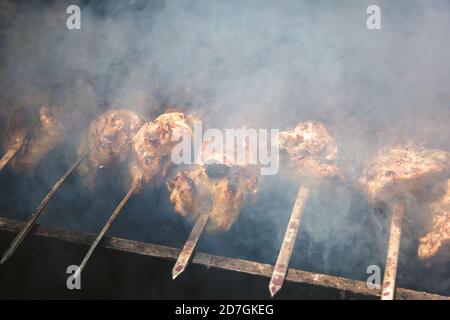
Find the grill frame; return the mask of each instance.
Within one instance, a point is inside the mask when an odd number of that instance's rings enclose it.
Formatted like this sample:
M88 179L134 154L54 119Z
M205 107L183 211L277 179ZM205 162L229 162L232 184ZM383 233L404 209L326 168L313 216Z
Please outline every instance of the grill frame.
M370 298L379 298L382 290L368 289L365 282L346 278L304 271L290 268L287 274L286 281L298 284L304 284L316 286L326 289L334 289L355 294L366 296ZM261 277L265 277L269 280L272 275L273 269L272 265L247 260L224 257L202 252L195 252L191 263L209 268L214 268L229 271L238 272ZM106 237L98 246L107 249L130 253L155 258L176 261L181 250L176 248L137 241L116 237ZM83 233L41 225L35 225L31 236L45 238L54 239L78 245L90 245L94 240L96 235L91 233ZM403 288L396 288L396 292L395 299L402 300L450 300L450 297L420 291L416 291ZM25 222L6 218L0 217L0 232L17 233Z

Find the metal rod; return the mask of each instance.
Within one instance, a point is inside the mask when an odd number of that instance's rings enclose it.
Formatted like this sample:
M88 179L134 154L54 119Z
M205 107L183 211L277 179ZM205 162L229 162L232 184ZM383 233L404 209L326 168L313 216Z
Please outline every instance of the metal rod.
M23 140L19 143L18 143L13 147L8 149L7 151L0 160L0 171L4 169L4 168L14 157L23 145Z
M210 214L210 210L209 210L202 213L198 218L184 246L178 257L178 258L172 270L172 279L177 278L185 269L190 259L200 237L209 219Z
M81 263L74 277L79 277L84 268L93 252L98 245L100 241L104 236L109 228L123 208L128 201L138 188L142 181L142 175L133 181L132 185L127 193L108 220L101 231L98 235L95 240L90 247L84 258Z
M372 298L379 297L381 290L368 288L366 282L323 274L299 270L290 268L285 280L295 285L311 285L333 290L361 295ZM192 264L205 268L204 272L211 270L222 270L260 277L270 278L274 267L268 264L253 261L226 257L196 251L193 255ZM105 238L98 246L121 253L132 254L156 260L163 260L176 261L181 249L110 236ZM90 233L84 233L37 224L32 239L44 245L47 240L55 240L74 246L89 246L97 235ZM450 300L450 297L397 287L395 298L402 300L409 299L430 300ZM25 222L0 217L0 233L4 235L18 232Z
M401 202L396 201L392 204L391 209L391 218L389 239L385 270L383 281L381 300L393 300L394 298L396 277L398 261L402 227L405 207Z
M296 200L284 238L272 275L269 285L269 290L272 297L282 288L287 272L291 256L296 240L302 216L309 193L309 187L301 186L299 189Z
M37 219L45 209L49 202L57 192L62 186L67 179L80 164L84 159L87 155L84 155L77 160L60 178L54 185L47 195L44 198L17 235L1 258L0 263L1 264L5 263L13 254L25 238L30 231L32 227L35 223Z

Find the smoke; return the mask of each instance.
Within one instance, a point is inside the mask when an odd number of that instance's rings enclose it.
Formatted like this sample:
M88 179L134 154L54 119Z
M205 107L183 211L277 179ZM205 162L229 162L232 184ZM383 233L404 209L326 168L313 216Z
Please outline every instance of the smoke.
M300 121L314 119L324 122L339 144L341 153L357 177L363 165L380 146L405 139L415 139L432 147L450 150L450 43L447 38L450 27L450 3L446 1L375 1L381 9L382 29L371 31L366 28L366 9L373 1L271 1L267 0L227 1L148 1L129 0L125 1L0 1L0 110L3 115L14 106L29 106L49 102L86 115L78 119L80 128L86 127L92 117L110 108L120 107L132 109L151 119L171 104L187 111L201 111L204 122L209 127L229 128L252 127L288 129ZM292 266L364 279L368 264L383 265L386 241L387 218L368 206L363 196L336 183L325 183L310 196ZM258 204L245 210L240 220L227 235L211 235L201 244L212 252L274 262L294 200L298 183L275 178L264 186ZM161 192L159 201L138 198L131 206L129 216L116 222L113 232L127 237L180 246L189 228L172 213L148 214L149 207L159 212L166 211L167 194ZM60 196L52 211L76 204L75 195L86 197L87 205L74 205L81 216L58 218L58 223L85 231L96 230L122 193L107 188L94 197L74 186ZM23 208L22 216L35 205L57 176L58 170L70 164L79 136L69 137L65 150L56 154L57 165L50 165L34 183L30 204ZM66 25L66 6L77 3L81 8L81 30L67 30ZM30 199L30 187L15 186L22 199ZM158 226L151 236L142 219ZM432 281L435 290L449 290L437 281ZM56 214L50 214L46 221L54 224ZM105 215L93 214L99 210L105 211Z

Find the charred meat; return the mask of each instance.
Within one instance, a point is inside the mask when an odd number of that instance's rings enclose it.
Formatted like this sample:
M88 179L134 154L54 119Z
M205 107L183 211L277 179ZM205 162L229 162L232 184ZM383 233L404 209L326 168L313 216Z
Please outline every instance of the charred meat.
M209 223L206 227L208 231L227 231L238 218L244 205L253 199L257 191L259 169L243 161L237 161L236 158L226 156L227 152L225 148L219 152L214 152L214 148L207 148L211 141L207 141L202 145L199 157L200 166L193 170L180 172L167 183L170 194L170 202L174 205L176 213L183 217L195 220L206 211L210 211L210 218ZM243 142L244 150L248 150Z
M244 168L237 166L230 167L225 175L207 174L214 171L216 164L200 166L195 170L180 172L168 182L168 186L170 193L170 202L175 205L175 210L180 216L189 218L194 220L206 210L210 210L210 222L206 229L210 231L227 231L239 217L243 207L257 191L257 177ZM223 173L223 168L219 168L219 172Z

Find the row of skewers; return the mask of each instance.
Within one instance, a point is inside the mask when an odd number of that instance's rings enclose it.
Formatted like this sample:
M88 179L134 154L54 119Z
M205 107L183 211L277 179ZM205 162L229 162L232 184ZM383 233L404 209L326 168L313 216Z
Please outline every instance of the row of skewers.
M124 109L115 109L98 116L87 129L79 145L76 161L56 183L25 224L2 257L0 263L4 263L15 252L47 205L77 167L87 188L95 188L97 173L101 170L114 174L116 166L128 165L128 176L121 179L127 181L128 191L100 232L82 261L77 272L81 273L96 248L129 199L146 187L166 184L176 213L194 222L193 228L172 271L173 280L184 271L204 230L208 232L225 232L236 222L244 205L251 202L256 198L261 181L258 166L250 163L247 156L239 161L227 155L227 150L218 154L211 151L208 145L211 141L205 141L201 147L198 164L180 170L174 175L169 174L174 167L171 158L172 148L185 137L193 137L193 126L196 116L176 111L164 113L153 120L145 122L140 114ZM383 148L368 164L357 184L374 206L391 208L391 224L382 294L382 299L393 299L403 217L407 202L407 194L414 193L419 195L430 194L429 188L440 180L445 181L437 187L441 195L429 206L432 217L431 231L420 240L418 251L420 258L425 259L435 255L450 239L450 182L449 178L450 156L448 152L426 148L412 143ZM270 293L273 297L283 286L310 190L319 180L335 177L347 183L349 178L342 173L337 144L323 124L315 121L306 121L298 124L294 129L281 132L276 142L280 148L281 163L291 177L301 182L298 193L273 272L269 287ZM65 111L56 107L45 106L40 108L34 120L24 119L22 114L13 114L6 127L6 151L0 162L0 170L8 164L18 173L32 169L52 150L62 144L72 125ZM248 141L242 141L244 147Z

